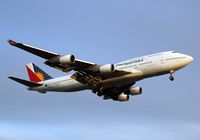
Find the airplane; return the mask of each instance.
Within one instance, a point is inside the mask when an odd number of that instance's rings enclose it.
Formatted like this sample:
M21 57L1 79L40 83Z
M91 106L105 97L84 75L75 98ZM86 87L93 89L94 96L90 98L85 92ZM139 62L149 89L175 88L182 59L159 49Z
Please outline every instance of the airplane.
M46 73L33 63L27 64L26 66L30 81L14 77L7 77L28 87L27 89L31 91L37 91L41 93L45 93L49 91L58 92L75 92L83 90L90 90L94 93L101 97L105 100L110 99L121 102L128 101L130 96L138 95L142 94L142 87L134 87L133 85L137 82L146 78L163 75L165 74L169 74L169 78L172 82L174 79L173 74L177 71L191 63L193 61L192 57L188 55L182 54L176 51L171 51L161 52L144 56L139 57L128 60L115 64L108 64L102 65L78 59L72 54L64 55L48 51L28 45L21 43L16 42L12 40L8 40L8 43L12 46L16 47L40 57L47 60L44 63L44 64L67 73L73 70L74 74L57 78L53 78Z

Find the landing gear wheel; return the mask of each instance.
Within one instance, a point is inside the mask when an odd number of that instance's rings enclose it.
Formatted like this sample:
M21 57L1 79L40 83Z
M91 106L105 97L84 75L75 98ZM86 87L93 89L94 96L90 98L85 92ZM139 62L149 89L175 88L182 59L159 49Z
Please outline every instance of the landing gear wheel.
M97 90L92 90L92 91L95 95L97 92Z
M171 76L168 78L172 81L174 81L174 78L175 77Z
M175 71L174 70L170 70L170 75L169 79L172 81L174 81L174 79L173 75Z
M101 93L97 93L97 94L100 98L102 95Z

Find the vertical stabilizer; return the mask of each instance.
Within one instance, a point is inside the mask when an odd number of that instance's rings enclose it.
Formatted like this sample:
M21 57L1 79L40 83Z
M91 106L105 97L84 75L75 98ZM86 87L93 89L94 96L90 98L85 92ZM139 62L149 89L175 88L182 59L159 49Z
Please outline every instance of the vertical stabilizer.
M42 70L37 66L35 64L31 63L26 65L27 70L30 80L31 81L35 82L39 82L51 79L53 78L50 76Z

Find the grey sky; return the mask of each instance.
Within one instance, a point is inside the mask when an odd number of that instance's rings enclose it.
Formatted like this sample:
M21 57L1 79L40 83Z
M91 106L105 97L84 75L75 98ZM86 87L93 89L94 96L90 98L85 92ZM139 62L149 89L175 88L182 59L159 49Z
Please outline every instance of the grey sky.
M69 1L63 0L56 1L50 0L39 1L13 0L1 0L0 5L0 47L1 49L0 54L1 58L0 77L1 90L0 95L0 139L5 140L15 140L28 139L32 140L75 139L103 139L108 140L112 139L139 140L166 140L170 139L185 140L200 140L200 112L198 108L200 106L199 75L200 18L200 1L196 0L142 0L138 1L130 0L103 0L99 1L85 0L84 1L78 0ZM136 85L143 87L144 91L141 96L134 97L128 102L122 103L110 101L105 101L88 91L79 92L74 94L60 93L51 93L44 95L34 92L28 92L25 87L11 81L6 77L12 75L27 79L27 74L25 68L25 64L32 62L38 65L55 78L66 74L43 65L42 59L17 49L9 46L5 40L11 39L29 44L38 47L63 54L73 54L78 58L102 64L107 63L114 63L131 58L152 53L169 50L176 50L194 57L194 62L186 68L175 73L175 82L168 81L168 76L164 76L140 81Z

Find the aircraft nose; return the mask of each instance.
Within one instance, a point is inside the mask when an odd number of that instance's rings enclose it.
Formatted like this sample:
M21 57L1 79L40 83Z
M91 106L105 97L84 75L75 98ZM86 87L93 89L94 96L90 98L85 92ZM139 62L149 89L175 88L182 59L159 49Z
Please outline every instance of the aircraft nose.
M187 58L188 64L192 63L193 59L194 61L193 57L192 57L188 55L187 54Z
M190 64L194 59L192 58L194 57L189 56L187 56L189 61Z

